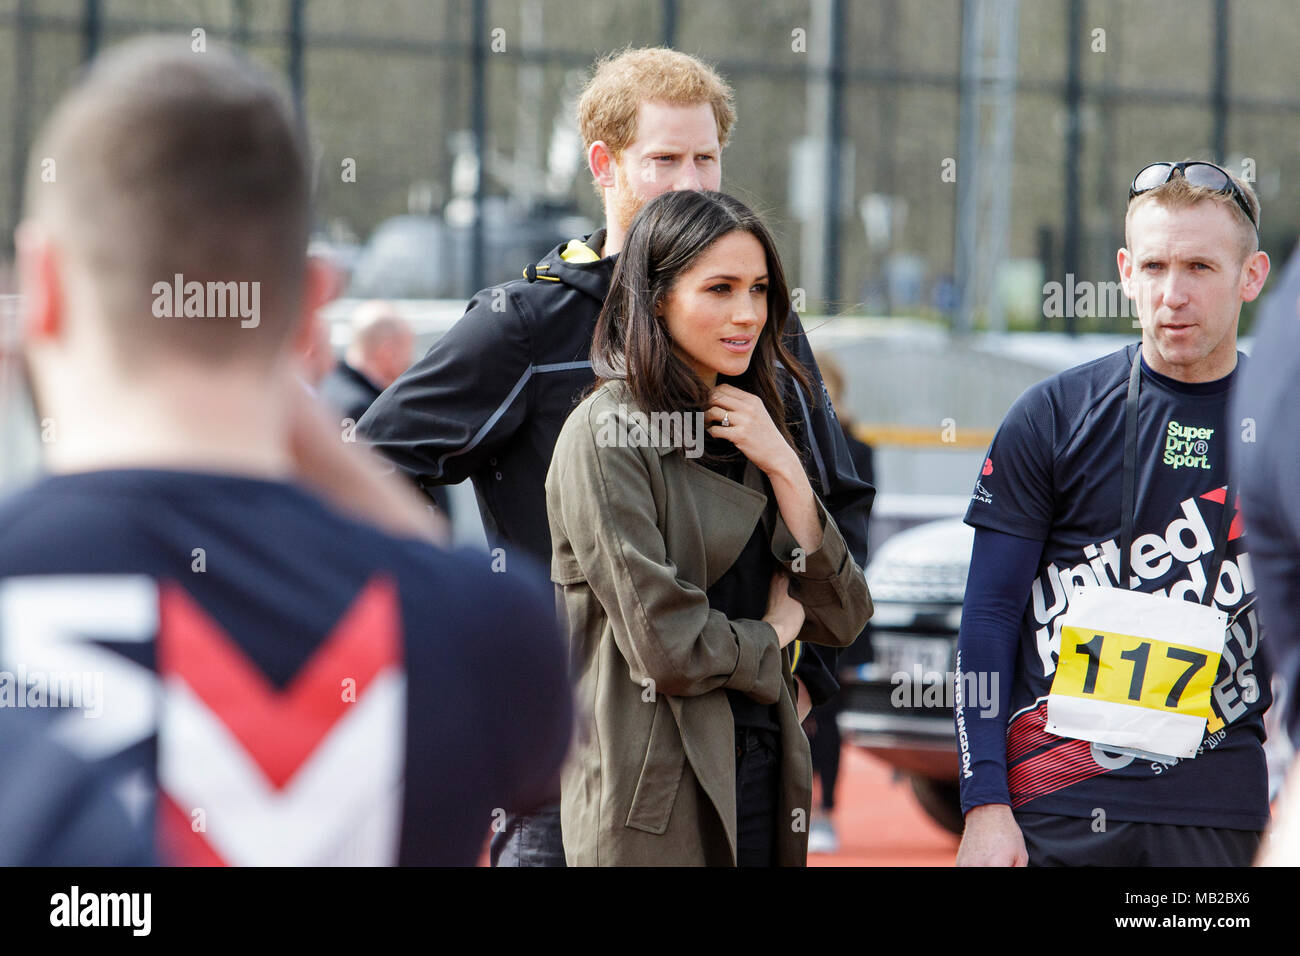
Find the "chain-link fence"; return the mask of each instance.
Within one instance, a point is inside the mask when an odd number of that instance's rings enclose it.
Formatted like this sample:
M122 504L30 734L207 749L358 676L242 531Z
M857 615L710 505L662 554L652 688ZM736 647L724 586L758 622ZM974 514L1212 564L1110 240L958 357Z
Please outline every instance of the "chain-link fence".
M789 271L813 310L957 317L964 287L975 325L1001 316L1011 327L1119 330L1115 319L1044 307L1044 282L1112 280L1128 180L1146 161L1188 157L1216 158L1254 179L1264 204L1262 243L1275 257L1286 253L1295 235L1297 192L1282 187L1299 173L1300 97L1290 79L1300 29L1288 0L775 0L760 5L728 0L372 0L0 0L0 128L11 132L9 148L0 152L0 233L8 240L21 209L23 169L34 131L87 56L132 34L161 31L235 45L287 76L312 131L318 170L318 232L342 248L354 249L387 220L413 212L470 236L465 255L451 265L455 294L519 273L521 249L491 239L536 225L537 243L601 218L572 119L574 97L594 57L626 46L665 43L715 62L735 88L739 120L724 162L724 186L765 212L778 234ZM973 210L959 229L963 201Z

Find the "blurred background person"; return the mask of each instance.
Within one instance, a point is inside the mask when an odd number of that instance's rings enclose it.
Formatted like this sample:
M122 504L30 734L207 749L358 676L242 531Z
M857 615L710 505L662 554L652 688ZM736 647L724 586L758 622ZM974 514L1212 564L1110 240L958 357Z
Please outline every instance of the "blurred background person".
M814 772L819 783L818 805L814 810L809 836L809 853L825 854L838 852L839 842L833 819L836 787L838 783L842 743L838 720L842 702L842 693L837 689L830 699L814 707L803 724L810 741ZM817 356L831 408L835 409L850 455L859 478L870 485L876 486L872 448L854 436L852 416L844 402L845 392L844 374L839 364L831 355L822 353ZM861 546L853 556L861 568L867 566L867 548ZM870 627L869 623L853 646L862 654Z
M416 338L410 322L403 318L392 303L384 300L365 301L354 310L350 324L350 341L344 354L318 382L318 396L341 414L340 425L346 435L351 436L353 428L377 397L410 366ZM423 488L447 519L451 516L450 493L445 485ZM320 349L315 349L304 359L313 372L319 368ZM333 352L327 349L324 354L333 360Z
M410 323L401 316L391 302L373 299L356 307L351 320L351 339L343 357L323 379L319 387L320 396L353 422L357 422L381 392L410 366L415 339Z

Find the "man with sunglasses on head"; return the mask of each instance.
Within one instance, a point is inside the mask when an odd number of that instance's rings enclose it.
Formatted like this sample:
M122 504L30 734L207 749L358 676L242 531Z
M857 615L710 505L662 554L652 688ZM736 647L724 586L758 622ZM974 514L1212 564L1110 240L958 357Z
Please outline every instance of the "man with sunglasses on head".
M965 520L976 529L958 647L956 717L965 828L958 865L1249 865L1270 817L1262 719L1271 698L1254 601L1255 586L1227 456L1238 432L1227 411L1230 388L1247 369L1235 343L1241 304L1257 297L1269 271L1269 257L1258 248L1259 203L1248 185L1208 162L1148 164L1132 181L1118 266L1125 295L1136 303L1142 342L1054 376L1026 390L1009 411L992 443ZM996 687L994 701L964 691Z

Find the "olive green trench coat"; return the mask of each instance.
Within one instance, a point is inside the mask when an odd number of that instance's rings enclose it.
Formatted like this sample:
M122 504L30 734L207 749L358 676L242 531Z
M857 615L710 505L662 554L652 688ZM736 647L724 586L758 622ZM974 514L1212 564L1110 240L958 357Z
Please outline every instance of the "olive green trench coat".
M780 865L806 865L812 765L808 740L796 715L792 663L800 644L781 649L773 626L760 620L730 620L709 606L705 591L735 562L761 519L774 553L792 577L790 591L807 610L799 640L843 648L855 639L873 612L866 581L822 503L816 502L824 536L818 551L802 555L752 462L739 484L666 447L618 447L608 440L610 417L625 419L636 408L624 382L608 382L581 403L568 418L559 437L546 482L557 604L569 634L578 716L574 743L562 774L562 832L569 865L736 865L735 741L728 687L779 708L781 763L777 858Z

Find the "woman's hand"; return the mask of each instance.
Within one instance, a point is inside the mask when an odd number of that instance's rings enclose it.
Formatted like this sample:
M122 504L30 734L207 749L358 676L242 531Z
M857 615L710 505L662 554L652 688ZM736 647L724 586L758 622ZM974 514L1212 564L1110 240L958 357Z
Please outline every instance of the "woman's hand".
M803 605L788 593L789 578L782 570L773 574L770 584L767 610L762 620L772 625L777 633L780 647L783 648L795 640L805 621L805 613Z
M760 398L733 386L724 384L716 387L710 394L710 405L705 418L716 423L709 428L709 435L730 440L756 466L768 475L782 518L806 555L821 547L822 530L813 491L797 454L781 435ZM718 423L728 420L727 427Z
M707 430L712 437L728 439L757 467L772 478L789 473L792 468L802 472L802 467L794 450L785 440L773 422L766 407L758 396L731 385L724 384L714 388L709 397L710 406L705 413L706 420L712 424ZM725 426L720 424L725 420L729 423Z

